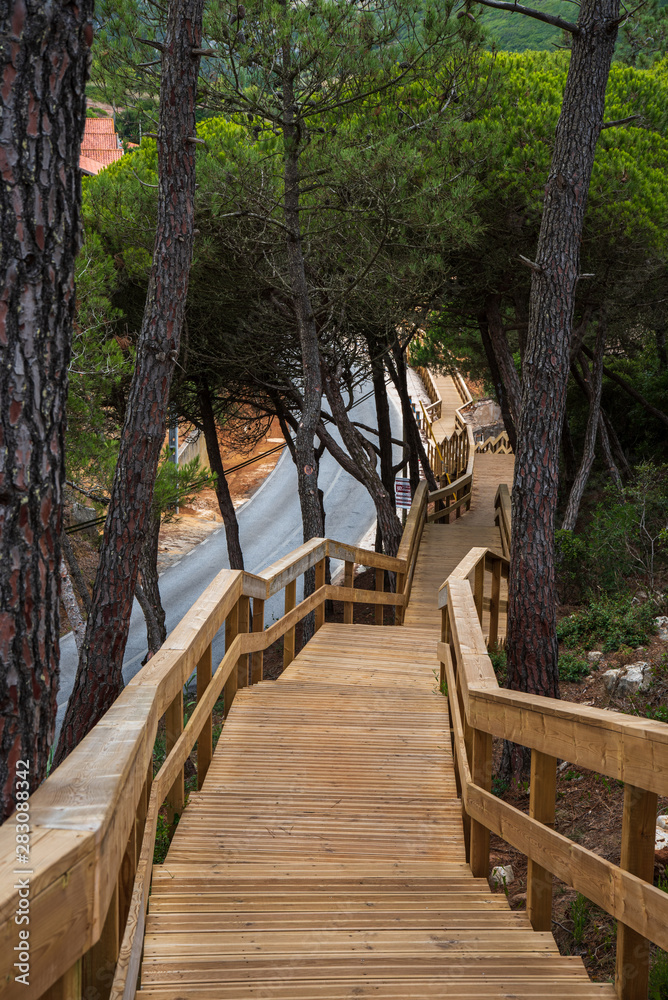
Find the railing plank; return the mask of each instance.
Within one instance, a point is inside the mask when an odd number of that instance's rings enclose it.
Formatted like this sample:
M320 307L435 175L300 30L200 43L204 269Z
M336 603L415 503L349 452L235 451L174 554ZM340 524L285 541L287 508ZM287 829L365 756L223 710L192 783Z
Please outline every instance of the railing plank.
M625 784L622 829L622 843L620 867L650 883L653 881L655 831L658 799L657 795L631 785ZM648 988L650 957L649 941L635 930L619 921L617 933L616 971L616 988L620 1000L646 1000ZM651 915L647 913L646 918L651 921Z
M183 687L181 688L173 700L165 714L166 747L167 758L183 731L184 721ZM184 773L183 767L166 797L166 808L168 825L172 831L183 811L185 800ZM133 857L133 864L132 871L133 877L136 866L136 851ZM120 923L125 924L125 916Z
M315 566L315 591L317 592L320 588L325 586L326 572L326 561L323 557ZM325 605L322 601L315 610L314 617L314 626L316 632L325 624Z
M258 598L253 598L252 629L253 633L263 634L265 623L265 600ZM264 663L264 655L263 650L259 650L251 654L251 684L257 683L263 679Z
M530 796L529 815L547 827L554 828L555 814L557 759L547 754L534 750L531 757ZM552 899L552 875L529 857L528 862L527 889L527 913L535 931L551 931Z
M384 588L385 574L384 570L377 568L375 571L375 590L377 594L384 593ZM383 605L376 603L375 608L375 624L382 626L384 623L384 614Z
M344 587L351 590L354 586L354 562L350 561L346 561L344 565ZM345 601L343 605L343 624L353 624L353 603L349 601Z
M225 650L227 654L239 633L239 600L225 620ZM230 672L224 688L224 717L227 717L232 705L236 693L238 681L238 672L235 670Z
M212 757L212 718L209 716L202 729L197 742L197 767L198 787L200 790L207 773ZM209 645L198 662L197 667L197 703L200 703L212 678L212 647Z
M283 661L284 669L291 663L295 655L295 627L294 625L286 631L284 638ZM285 586L285 613L286 615L295 609L296 601L296 580L293 580Z

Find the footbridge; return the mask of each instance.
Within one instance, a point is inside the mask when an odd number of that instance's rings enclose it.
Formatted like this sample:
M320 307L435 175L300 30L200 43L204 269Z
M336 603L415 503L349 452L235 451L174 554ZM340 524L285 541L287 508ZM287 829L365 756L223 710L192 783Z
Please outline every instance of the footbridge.
M446 415L446 395L434 378L431 411L423 416L442 487L431 494L423 482L416 493L396 558L326 539L314 539L258 575L223 571L86 739L30 798L30 866L17 864L14 817L1 829L0 919L3 996L57 1000L240 1000L263 997L287 1000L523 998L645 998L650 941L668 951L668 895L652 885L656 796L668 794L668 725L500 689L487 653L505 638L512 457L505 442L476 443L460 412L467 404L459 379L442 380L458 405ZM557 757L626 782L619 867L554 831ZM614 916L619 924L615 985L591 983L580 958L560 955L551 933L552 876L558 877ZM525 814L491 794L493 736L531 748L530 806ZM489 892L489 832L497 834L529 857L527 911L511 911L504 894ZM282 636L285 669L277 681L263 680L263 652ZM162 815L174 832L164 862L153 864L156 831ZM283 590L285 616L265 629L264 601ZM197 703L184 725L183 689L193 670L197 673ZM196 745L198 790L184 798L184 769ZM314 567L316 591L296 606L296 580ZM20 879L29 879L29 925L17 925ZM28 951L19 929L29 930L29 984L17 983L17 956ZM343 585L325 584L325 559L345 560ZM294 626L313 614L314 636L296 653ZM375 590L353 588L356 564L375 570ZM224 624L227 652L213 671L210 642ZM153 747L163 719L167 758L154 776ZM223 697L227 715L213 753L212 711ZM353 624L355 603L374 605L376 625ZM325 600L343 601L344 623L325 622Z

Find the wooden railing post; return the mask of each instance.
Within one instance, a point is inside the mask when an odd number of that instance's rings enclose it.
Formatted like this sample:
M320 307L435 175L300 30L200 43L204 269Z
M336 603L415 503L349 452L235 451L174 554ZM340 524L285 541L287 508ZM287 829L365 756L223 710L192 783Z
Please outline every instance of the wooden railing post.
M658 795L626 783L624 794L620 867L648 882L653 883L655 833ZM619 1000L646 1000L648 989L649 965L649 942L637 932L619 922L617 932L616 976L615 983Z
M183 689L180 689L165 713L166 733L166 757L168 756L183 731L184 723ZM184 769L181 768L165 800L169 829L173 832L177 818L181 816L185 802ZM132 881L130 887L130 894L132 890ZM122 920L122 927L126 921ZM134 869L132 876L134 880Z
M98 1000L107 1000L111 990L111 984L120 949L118 898L118 889L115 888L110 903L100 939L83 957L82 964L82 991L84 997L94 997Z
M295 655L295 628L294 626L285 633L284 638L283 665L284 669L291 663ZM296 607L296 579L285 585L285 615Z
M385 573L383 569L376 568L375 573L375 590L380 593L384 592L384 585ZM375 625L384 625L384 608L382 604L375 604Z
M249 633L250 602L247 596L241 595L239 599L238 634ZM244 653L239 658L237 666L237 689L248 686L249 682L249 657L248 653Z
M82 959L79 959L47 990L42 995L41 1000L79 1000L82 996Z
M263 633L265 621L265 599L253 598L252 629L253 633ZM263 650L252 653L251 660L251 685L263 680Z
M133 822L126 847L118 874L116 895L118 900L118 916L119 928L124 928L127 920L132 894L137 865L136 822ZM167 802L168 820L171 829L173 829L173 816L169 811L169 805Z
M556 792L556 774L557 762L556 758L533 749L531 755L530 792L529 815L549 828L554 829ZM553 878L552 874L529 858L527 880L527 914L535 931L551 931Z
M201 788L212 758L212 719L210 715L203 726L197 741L197 767L198 789ZM209 644L197 664L197 701L200 702L212 678L212 646Z
M316 591L325 585L326 573L326 559L324 558L316 562L315 571L315 587ZM325 621L325 602L323 601L315 610L314 614L315 620L314 628L316 632L321 628Z
M354 562L346 560L344 574L344 587L352 589L354 585ZM345 601L343 605L343 624L353 624L353 602Z
M237 603L225 620L225 650L227 651L238 634L239 626L239 604ZM224 716L227 717L236 693L238 680L237 671L233 669L224 685Z
M473 593L475 605L481 627L482 627L483 617L484 590L485 572L485 560L483 557L477 564L475 569Z
M500 559L494 558L492 566L492 577L489 630L488 646L491 651L498 645L501 583L501 577L502 563Z
M405 591L407 577L406 573L396 573L396 595L403 595ZM395 625L403 625L405 609L403 605L395 605Z
M488 791L491 789L492 777L492 739L491 735L480 730L471 730L472 757L471 772L473 782ZM471 820L470 827L470 867L474 877L485 878L489 876L490 831L476 820Z

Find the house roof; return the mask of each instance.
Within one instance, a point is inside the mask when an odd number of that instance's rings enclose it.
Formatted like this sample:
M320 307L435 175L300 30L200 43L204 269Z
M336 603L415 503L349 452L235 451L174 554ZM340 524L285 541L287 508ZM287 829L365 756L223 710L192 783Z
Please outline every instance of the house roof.
M114 120L110 118L86 118L80 153L80 169L87 174L96 174L111 163L121 158L123 151L116 133Z

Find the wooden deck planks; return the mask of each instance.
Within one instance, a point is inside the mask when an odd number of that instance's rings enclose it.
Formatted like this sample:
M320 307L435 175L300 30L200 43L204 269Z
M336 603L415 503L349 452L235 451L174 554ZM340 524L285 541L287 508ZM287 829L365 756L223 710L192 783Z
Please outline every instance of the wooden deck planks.
M139 996L145 1000L275 998L306 1000L364 997L387 998L554 997L567 994L576 1000L600 995L601 989L589 983L580 960L560 958L551 935L532 933L524 912L511 912L503 894L492 895L485 880L473 878L466 860L449 743L447 703L436 689L435 635L424 627L324 626L279 679L239 691L201 791L191 796L163 866L155 867L147 926Z
M492 894L485 879L474 878L466 862L461 817L451 757L447 702L438 692L436 651L441 619L435 607L437 589L473 544L501 550L497 532L491 526L488 509L486 526L462 518L449 526L429 525L425 530L404 627L324 625L276 682L264 682L238 692L201 791L191 795L164 864L154 868L139 995L142 1000L344 1000L361 997L389 1000L568 997L572 1000L614 996L613 987L590 983L580 958L559 956L552 934L532 932L525 912L511 911L503 894Z

